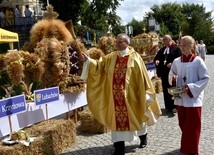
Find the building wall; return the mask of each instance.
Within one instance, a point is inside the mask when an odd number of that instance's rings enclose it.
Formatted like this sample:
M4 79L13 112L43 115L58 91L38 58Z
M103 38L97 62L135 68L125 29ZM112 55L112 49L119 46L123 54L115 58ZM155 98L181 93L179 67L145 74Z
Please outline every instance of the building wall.
M4 0L1 4L1 6L10 6L14 8L15 8L16 5L19 5L22 13L22 16L24 16L24 13L25 5L29 5L30 10L33 12L33 15L40 16L44 15L43 14L43 12L41 8L42 8L42 4L39 3L39 0Z

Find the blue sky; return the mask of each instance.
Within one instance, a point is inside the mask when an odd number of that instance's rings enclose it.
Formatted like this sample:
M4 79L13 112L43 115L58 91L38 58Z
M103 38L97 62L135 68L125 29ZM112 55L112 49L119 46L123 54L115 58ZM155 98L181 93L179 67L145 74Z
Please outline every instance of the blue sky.
M186 3L188 3L193 4L191 3L202 5L206 8L206 12L209 11L211 11L214 10L214 0L179 0L175 1L167 0L125 0L119 3L121 3L117 10L117 15L119 15L120 16L122 20L122 24L126 24L129 22L134 18L137 20L143 20L143 18L145 14L145 12L147 12L151 11L150 8L151 7L154 5L159 5L170 2L171 3L175 2L179 4ZM214 16L214 11L213 11L212 16L213 18Z

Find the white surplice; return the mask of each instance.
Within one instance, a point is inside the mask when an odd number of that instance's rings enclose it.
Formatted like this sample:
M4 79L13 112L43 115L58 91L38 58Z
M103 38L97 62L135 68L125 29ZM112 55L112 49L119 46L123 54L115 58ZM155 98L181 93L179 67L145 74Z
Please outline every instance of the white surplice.
M175 106L176 105L187 107L201 107L204 96L204 90L209 80L209 76L208 73L207 68L203 60L198 56L196 56L194 60L191 62L181 62L181 57L178 58L173 61L170 72L169 73L169 82L170 84L172 80L171 79L172 76L175 75L177 76L177 82L176 86L179 87L183 87L187 84L193 96L191 99L188 94L185 92L180 95L182 97L180 98L176 98L174 102ZM186 78L186 82L184 81L184 77Z

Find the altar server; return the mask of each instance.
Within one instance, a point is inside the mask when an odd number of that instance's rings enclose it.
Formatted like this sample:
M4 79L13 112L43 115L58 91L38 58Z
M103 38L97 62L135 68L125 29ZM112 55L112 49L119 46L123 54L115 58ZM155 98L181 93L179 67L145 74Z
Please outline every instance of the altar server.
M172 83L172 81L176 81L176 87L183 87L183 91L180 96L175 98L174 103L177 107L178 120L180 129L182 133L181 137L181 141L180 152L186 155L199 155L199 144L201 129L201 120L202 104L204 96L204 90L206 87L209 80L209 77L206 65L201 57L195 55L195 40L190 36L185 36L181 38L180 47L183 55L173 61L169 75L169 83Z

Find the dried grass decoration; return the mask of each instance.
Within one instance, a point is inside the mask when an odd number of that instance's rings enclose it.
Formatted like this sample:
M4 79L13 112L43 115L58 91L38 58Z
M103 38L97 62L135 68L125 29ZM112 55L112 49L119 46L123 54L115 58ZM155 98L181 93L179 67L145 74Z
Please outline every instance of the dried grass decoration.
M44 38L55 38L60 41L63 41L65 45L70 45L71 43L74 39L72 35L66 27L64 22L58 19L55 19L58 17L58 13L56 12L54 12L53 7L50 5L47 6L47 11L44 12L44 15L42 20L40 20L36 23L35 23L31 29L30 33L30 37L29 42L24 44L23 49L32 53L37 46L37 43L41 41Z
M8 75L10 83L4 83L1 87L5 90L6 94L5 98L6 97L22 94L24 92L27 100L33 100L33 93L32 95L33 90L31 89L34 82L40 81L42 76L44 72L44 63L40 61L40 59L36 54L27 52L28 51L21 51L13 50L15 51L10 51L4 55L5 60L4 58L4 70Z
M81 75L82 71L83 63L82 59L81 52L86 53L87 51L87 50L84 45L84 44L79 41L81 40L74 40L68 48L69 52L70 68L70 75Z
M152 79L153 86L154 86L156 94L157 93L159 93L163 91L162 88L162 82L160 78L159 77L158 78L156 74Z
M2 72L5 68L6 67L5 64L5 54L0 54L0 72Z
M11 51L7 53L6 52L5 59L5 63L6 69L11 80L11 83L14 85L19 85L23 79L24 77L24 65L22 63L23 59L20 54L16 51Z
M22 82L21 83L22 88L26 96L26 100L30 100L30 101L34 100L33 87L33 85L35 90L37 88L36 83L41 82L41 78L43 75L45 70L44 69L44 62L42 62L38 55L37 55L34 53L30 53L26 51L19 51L19 53L23 59L22 63L24 66L24 74L25 76ZM38 88L40 88L39 85Z
M5 58L5 54L0 54L0 98L9 97L11 94L11 81L8 74L6 69Z
M69 75L69 76L64 79L64 80L59 83L60 91L60 92L65 93L79 93L84 91L85 89L85 83L81 78L80 80L80 76L76 75Z
M85 82L79 78L82 72L83 63L81 53L82 52L86 53L87 49L85 48L84 44L83 44L78 40L74 40L71 45L68 46L69 56L70 65L70 69L69 76L64 79L64 80L59 83L60 91L63 93L76 93L83 92L85 89Z
M22 63L24 66L24 74L25 76L23 81L28 85L29 85L34 82L36 81L40 81L42 76L43 76L44 70L45 72L44 67L44 62L42 62L38 55L37 55L34 53L30 53L26 51L19 51L19 56L20 54L23 59Z
M61 81L65 80L68 77L70 69L69 60L69 55L67 45L62 41L60 41L55 38L43 38L37 45L37 46L34 51L41 59L44 63L45 74L43 75L41 80L42 80L43 87L47 87L58 86L60 82Z
M101 49L105 54L107 54L113 51L115 51L116 47L115 49L115 44L116 38L114 36L110 35L111 36L103 36L99 39L97 48Z
M106 133L108 131L107 127L97 121L97 119L95 119L90 110L86 108L87 109L83 110L80 114L79 112L80 117L80 121L81 121L80 127L79 127L81 132L92 133Z
M87 51L83 44L77 40L74 33L72 21L64 22L58 19L58 13L54 11L53 6L49 5L48 4L47 9L44 13L43 19L34 24L30 32L30 37L29 42L26 42L22 48L27 51L33 52L39 55L42 60L45 64L45 73L42 79L43 87L59 86L62 93L67 92L80 92L85 90L84 82L80 80L79 76L81 75L83 63L80 56L80 51L83 52ZM67 45L69 49L67 53Z
M90 48L88 51L88 54L90 58L97 60L99 60L99 58L105 55L103 51L101 49L93 47L94 48Z
M48 120L32 126L23 130L31 137L36 137L36 138L29 146L25 146L20 144L10 145L12 146L6 146L2 144L0 146L0 154L3 155L52 155L59 154L65 149L72 146L72 144L74 144L76 140L76 125L73 120Z

